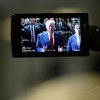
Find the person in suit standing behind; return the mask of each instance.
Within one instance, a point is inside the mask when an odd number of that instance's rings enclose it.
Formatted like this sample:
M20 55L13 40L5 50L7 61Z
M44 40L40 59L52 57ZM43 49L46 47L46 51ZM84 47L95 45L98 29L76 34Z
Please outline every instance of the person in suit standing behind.
M37 39L37 35L42 32L40 27L35 26L35 18L29 18L29 25L24 27L24 28L23 32L24 30L23 35L23 41L24 39L23 43L23 47L26 49L35 49L36 39Z
M46 31L46 25L45 25L47 20L49 19L47 18L45 18L43 22L43 31Z
M35 25L41 28L42 32L43 30L43 25L44 24L40 23L40 18L36 18L36 24Z
M56 25L56 31L62 31L63 27L63 18L59 18L59 21Z
M67 50L65 51L69 52L80 51L81 50L80 45L81 47L81 30L80 25L76 24L78 25L75 25L75 34L70 37L69 37L67 46Z
M63 50L62 46L63 48L63 44L62 35L57 32L54 32L55 28L55 21L53 20L49 20L47 21L46 22L46 27L47 31L42 33L38 34L37 38L36 47L36 51L39 52L45 52L49 50L55 50L59 52L62 52Z
M70 19L71 18L67 19L67 24L69 27L72 32L72 24L70 20Z
M64 21L64 23L62 31L71 31L69 27L70 26L68 26L66 21Z

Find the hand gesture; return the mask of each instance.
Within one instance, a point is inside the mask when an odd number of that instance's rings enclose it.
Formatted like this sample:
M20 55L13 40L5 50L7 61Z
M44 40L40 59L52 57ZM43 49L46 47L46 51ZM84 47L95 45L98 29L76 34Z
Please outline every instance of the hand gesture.
M42 52L46 52L47 50L47 46L44 46L42 50Z
M63 47L60 47L60 44L58 47L58 52L62 52L63 51Z

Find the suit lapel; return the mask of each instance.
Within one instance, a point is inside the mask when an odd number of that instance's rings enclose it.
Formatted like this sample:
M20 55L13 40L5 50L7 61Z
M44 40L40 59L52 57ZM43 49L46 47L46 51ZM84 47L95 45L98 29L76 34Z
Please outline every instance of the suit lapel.
M31 36L31 29L29 24L28 31L29 29L29 33Z
M43 39L45 40L43 40L45 43L45 47L47 45L49 49L50 45L48 34L49 33L45 32L45 35Z
M58 34L54 33L54 48L56 48L57 42L57 35Z
M28 36L31 42L31 29L29 24L28 28L28 32L27 30L28 34Z
M36 34L36 28L34 24L34 31Z
M77 46L77 38L75 34L74 38L75 42L75 48L79 48Z
M28 28L31 35L31 28L29 24L29 28ZM34 31L36 34L36 28L34 24Z
M34 29L35 41L37 40L36 28L34 24Z

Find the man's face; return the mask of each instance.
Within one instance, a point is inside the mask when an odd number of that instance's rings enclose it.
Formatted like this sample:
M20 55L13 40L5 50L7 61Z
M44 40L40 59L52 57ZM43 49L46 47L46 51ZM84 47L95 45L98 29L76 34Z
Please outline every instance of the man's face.
M75 25L75 33L79 35L81 34L81 30L80 25Z
M64 18L62 18L62 22L64 22Z
M52 22L50 25L49 23L46 27L47 31L51 34L54 32L55 26Z
M30 18L30 25L34 25L35 23L35 18Z
M21 23L24 23L25 22L24 18L21 18Z
M59 18L59 22L62 22L62 20L63 19Z
M65 20L64 24L67 25L67 22Z
M67 19L67 22L69 22L69 19Z
M40 23L40 19L39 20L38 18L37 23Z

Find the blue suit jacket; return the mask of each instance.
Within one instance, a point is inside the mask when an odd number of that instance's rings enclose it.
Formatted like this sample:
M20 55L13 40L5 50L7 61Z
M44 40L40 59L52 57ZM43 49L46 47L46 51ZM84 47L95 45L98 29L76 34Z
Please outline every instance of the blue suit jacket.
M71 52L69 51L74 51L79 49L77 45L77 38L75 34L70 37L69 38L67 46L67 50L65 51Z
M47 49L50 50L50 43L49 39L48 34L47 32L43 32L43 33L38 34L37 38L36 47L36 51L38 52L42 52L42 48L45 46L47 46ZM62 47L63 46L63 42L62 39L63 41L62 36L60 33L54 32L54 42L55 40L54 44L54 48L57 52L58 48L58 46Z

